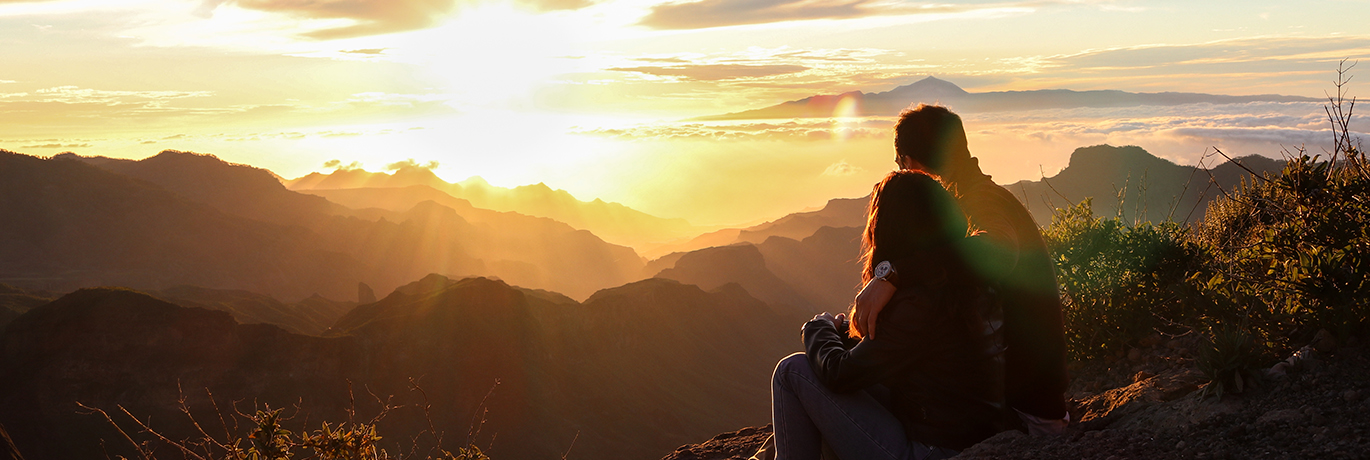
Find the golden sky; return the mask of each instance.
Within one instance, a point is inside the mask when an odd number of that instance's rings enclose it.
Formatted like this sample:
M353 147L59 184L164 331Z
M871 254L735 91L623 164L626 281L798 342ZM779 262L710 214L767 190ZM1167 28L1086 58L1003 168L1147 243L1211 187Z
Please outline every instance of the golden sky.
M403 159L439 163L435 172L453 182L476 174L504 186L543 182L587 200L600 197L665 217L684 217L698 224L739 224L819 205L833 197L862 195L892 164L887 119L818 119L712 124L682 121L693 117L759 108L816 94L885 91L933 75L973 92L1048 89L1324 96L1340 58L1370 58L1370 1L971 1L935 3L889 0L67 0L0 2L0 148L39 155L67 152L143 159L163 149L196 150L297 178L335 159L377 171ZM1056 172L1076 147L1100 143L1135 144L1180 163L1193 164L1213 145L1235 154L1278 155L1281 145L1316 144L1324 138L1320 105L1307 103L1244 104L1053 110L965 114L973 150L1001 184Z

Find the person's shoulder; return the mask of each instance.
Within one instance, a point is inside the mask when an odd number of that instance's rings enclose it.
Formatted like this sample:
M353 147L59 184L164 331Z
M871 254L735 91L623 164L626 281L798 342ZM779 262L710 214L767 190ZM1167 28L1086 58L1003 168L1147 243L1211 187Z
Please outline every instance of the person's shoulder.
M989 180L985 180L969 184L963 189L957 188L960 196L958 201L974 221L991 216L1002 216L1013 221L1015 226L1031 224L1032 228L1036 229L1036 224L1021 200L1008 189Z
M982 180L975 180L968 184L958 184L957 191L963 200L992 200L999 201L1010 200L1021 205L1018 200L1017 196L1006 188L987 179Z

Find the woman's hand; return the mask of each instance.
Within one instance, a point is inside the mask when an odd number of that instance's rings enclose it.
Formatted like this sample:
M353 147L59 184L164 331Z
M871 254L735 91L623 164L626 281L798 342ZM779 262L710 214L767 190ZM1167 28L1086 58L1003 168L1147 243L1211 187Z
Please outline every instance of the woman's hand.
M874 338L874 332L878 315L883 309L893 296L897 289L893 284L881 279L873 279L865 285L855 299L852 318L852 327L864 337Z
M832 324L836 328L840 328L840 324L846 320L845 315L840 313L835 316L827 312L823 312L815 316L812 320L822 320L827 321Z

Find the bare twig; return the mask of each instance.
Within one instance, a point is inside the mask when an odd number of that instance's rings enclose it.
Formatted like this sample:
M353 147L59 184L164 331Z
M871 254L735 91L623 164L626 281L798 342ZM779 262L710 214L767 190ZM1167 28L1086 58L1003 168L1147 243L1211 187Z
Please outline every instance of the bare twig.
M8 454L11 460L24 460L17 447L7 432L1 424L0 426L0 441L3 441L3 445L0 445L0 453Z
M151 434L164 442L180 449L183 453L191 456L199 460L209 460L201 456L181 443L179 443L168 438L156 431L136 417L131 414L128 410L121 405L117 405L119 409L138 424L143 430L143 432Z
M1242 169L1246 171L1253 176L1261 180L1265 180L1265 178L1255 172L1239 162L1237 162L1219 149L1216 146L1212 148L1216 153L1224 157L1229 162L1235 164Z
M490 389L477 406L472 418L469 431L468 432L467 445L473 444L477 436L479 436L481 430L486 422L485 415L489 412L485 407L485 403L501 381L497 378ZM477 426L477 417L479 417L479 423Z
M566 460L569 453L574 446L577 439L578 441L579 429L565 452L561 457L561 460Z
M418 391L423 399L423 403L421 407L428 425L428 432L434 439L435 443L429 451L430 457L433 452L441 451L443 443L443 433L436 430L431 415L431 404L425 390L422 389L418 382L422 377L417 379L410 377L409 382L411 391ZM417 435L415 438L415 446L417 446Z
M104 410L94 407L85 405L77 400L76 405L87 411L86 414L98 413L126 439L136 450L140 458L147 460L153 460L150 454L144 445L134 441L130 435L107 414Z
M225 432L226 438L231 440L233 438L232 431L230 431L224 419L223 414L214 398L212 393L208 387L204 389L218 417ZM235 428L236 426L236 419L235 421Z
M1044 170L1039 164L1039 171L1043 184L1047 185L1050 190L1055 193L1059 196L1069 204L1073 204L1072 200L1068 198L1055 189L1049 182L1045 176Z

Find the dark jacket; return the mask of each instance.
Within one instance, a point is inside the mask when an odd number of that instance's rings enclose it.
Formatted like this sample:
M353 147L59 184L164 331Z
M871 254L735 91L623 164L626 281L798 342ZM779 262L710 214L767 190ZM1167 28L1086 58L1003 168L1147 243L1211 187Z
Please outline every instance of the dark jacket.
M1028 211L1011 192L992 182L991 178L980 171L977 160L971 159L956 177L944 177L956 186L958 203L979 235L967 239L965 260L999 292L1003 305L1006 352L1006 400L1011 407L1042 418L1059 419L1066 415L1064 396L1069 380L1067 372L1063 314L1055 276L1055 267L1036 223ZM907 268L916 268L917 260L897 260L892 262L900 273L901 283L913 277L904 275Z
M980 256L970 258L982 262L982 274L991 280L1003 299L1006 351L1006 398L1010 406L1041 418L1058 419L1065 416L1064 394L1068 381L1063 313L1055 276L1055 268L1037 225L1027 210L1012 193L993 182L977 168L957 185L962 195L958 200L972 223L985 233L968 241L981 243Z
M844 335L829 321L815 320L804 324L803 335L807 358L820 380L830 389L839 393L857 391L876 384L884 385L890 390L893 413L903 424L909 438L928 445L961 450L998 432L1003 408L1003 341L1001 312L997 302L983 287L954 293L946 283L898 291L878 317L874 339L865 339L849 348L844 343Z

